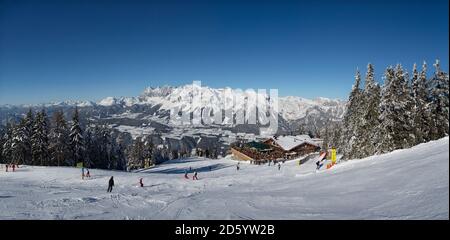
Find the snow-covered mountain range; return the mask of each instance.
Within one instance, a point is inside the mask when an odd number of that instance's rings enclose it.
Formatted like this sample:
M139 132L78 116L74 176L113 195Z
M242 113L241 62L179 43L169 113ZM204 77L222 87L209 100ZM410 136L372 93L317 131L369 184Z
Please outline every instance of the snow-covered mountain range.
M50 113L56 109L63 109L69 117L71 108L78 107L82 115L91 121L98 121L109 124L120 130L134 130L133 135L144 134L156 130L164 129L165 133L174 132L180 126L169 125L170 110L176 108L190 112L200 108L223 109L223 98L234 103L234 110L245 112L254 101L248 99L256 99L264 101L270 101L270 97L254 92L228 88L213 88L189 84L176 87L171 86L155 87L149 87L144 90L141 95L133 97L107 97L97 102L87 101L66 101L32 105L11 106L13 105L0 106L0 121L4 124L8 118L17 117L25 113L29 108L38 109L43 107ZM304 125L303 129L318 129L329 121L338 121L342 118L345 111L345 101L325 98L309 99L293 96L279 97L278 105L279 113L279 132L290 132L295 131L299 124ZM245 126L234 126L230 128L220 128L221 130L225 129L235 132L246 132L257 133L253 128ZM192 106L191 102L194 88L201 96L200 106ZM141 129L136 132L136 128Z

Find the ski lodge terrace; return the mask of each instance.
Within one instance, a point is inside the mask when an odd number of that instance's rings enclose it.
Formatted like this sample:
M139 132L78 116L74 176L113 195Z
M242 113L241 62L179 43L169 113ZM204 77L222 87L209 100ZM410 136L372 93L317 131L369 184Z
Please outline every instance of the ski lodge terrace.
M275 136L260 142L254 141L246 143L236 143L231 146L231 151L234 159L239 160L257 162L265 162L271 160L280 160L291 159L314 152L319 151L320 149L319 144L311 139L308 135L299 135L297 136Z

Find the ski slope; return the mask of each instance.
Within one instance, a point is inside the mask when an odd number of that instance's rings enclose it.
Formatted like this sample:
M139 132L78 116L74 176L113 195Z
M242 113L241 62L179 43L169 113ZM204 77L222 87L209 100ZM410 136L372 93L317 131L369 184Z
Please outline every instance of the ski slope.
M283 164L280 171L276 166L259 166L242 163L239 171L236 170L236 162L228 158L216 160L197 158L170 161L154 168L134 173L91 169L92 178L88 180L80 180L81 169L61 167L41 167L23 166L15 172L5 172L4 166L0 172L0 219L449 219L449 141L447 137L442 139L403 150L397 150L392 153L339 163L330 169L323 168L316 173L314 159L298 166L298 161L289 161ZM199 181L184 179L184 171L191 167L199 172ZM112 193L106 193L108 178L113 175L115 179L115 186ZM142 176L145 187L138 187L138 181Z

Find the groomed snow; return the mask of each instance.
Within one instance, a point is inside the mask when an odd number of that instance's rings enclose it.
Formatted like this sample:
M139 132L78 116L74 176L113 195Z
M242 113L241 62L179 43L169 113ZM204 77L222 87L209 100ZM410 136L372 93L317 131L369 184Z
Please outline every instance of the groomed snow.
M198 158L172 161L145 171L132 173L91 169L92 180L80 180L80 169L61 167L36 167L26 166L19 168L17 172L5 172L4 166L0 171L0 219L449 219L449 142L447 137L436 141L420 145L409 149L396 151L388 154L340 163L329 170L323 168L316 173L314 159L298 167L297 161L290 161L283 163L280 172L276 166L259 166L242 163L240 171L236 171L236 162L228 158L217 160ZM184 171L190 167L199 171L199 181L183 179ZM116 185L112 193L106 193L107 181L112 174L115 178ZM143 177L145 188L138 187L138 180Z

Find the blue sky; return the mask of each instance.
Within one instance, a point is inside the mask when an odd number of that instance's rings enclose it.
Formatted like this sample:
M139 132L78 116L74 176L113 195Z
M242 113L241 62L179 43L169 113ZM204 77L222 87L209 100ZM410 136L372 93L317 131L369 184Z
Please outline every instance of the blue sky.
M320 96L346 99L354 80L355 70L358 66L363 73L368 62L375 64L376 78L381 81L381 74L388 65L401 63L410 71L414 62L420 63L425 59L430 65L436 58L440 58L443 70L448 71L449 16L447 0L377 1L333 0L315 1L226 1L90 1L16 1L0 0L0 104L36 103L63 100L98 100L108 96L137 96L147 86L188 84L195 80L201 80L203 85L214 87L253 88L278 88L280 96L293 95L311 98Z

